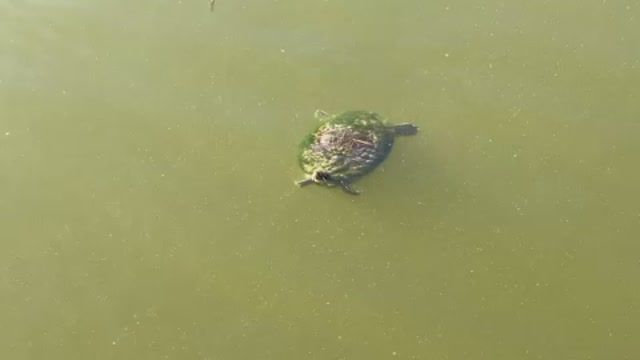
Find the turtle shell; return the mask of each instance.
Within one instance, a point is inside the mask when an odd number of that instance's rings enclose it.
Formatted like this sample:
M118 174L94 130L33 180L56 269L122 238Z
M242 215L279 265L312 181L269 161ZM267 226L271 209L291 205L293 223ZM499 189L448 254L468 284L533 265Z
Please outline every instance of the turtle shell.
M317 128L303 139L299 156L299 165L306 174L321 173L329 174L335 183L349 182L368 173L383 161L389 153L394 142L394 128L379 115L373 112L361 111L350 111L324 119Z

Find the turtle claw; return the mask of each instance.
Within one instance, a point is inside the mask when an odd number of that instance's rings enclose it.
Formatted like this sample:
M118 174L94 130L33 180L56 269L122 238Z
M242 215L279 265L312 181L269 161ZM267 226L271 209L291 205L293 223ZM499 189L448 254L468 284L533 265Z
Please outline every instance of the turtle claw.
M314 183L313 179L309 178L305 178L307 179L296 181L295 180L295 184L300 187L301 187L312 184Z
M317 120L322 121L326 120L332 116L327 112L321 109L317 109L314 113L314 116Z
M353 189L355 188L350 187L347 183L343 181L344 182L340 182L340 185L345 192L351 195L360 195L360 191Z

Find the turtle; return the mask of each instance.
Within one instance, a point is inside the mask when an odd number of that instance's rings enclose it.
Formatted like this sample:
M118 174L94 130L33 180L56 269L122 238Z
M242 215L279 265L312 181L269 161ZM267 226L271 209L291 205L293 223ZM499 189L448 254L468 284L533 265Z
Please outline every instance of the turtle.
M340 186L346 193L357 196L360 192L351 186L352 182L370 172L386 159L392 148L396 136L415 135L419 130L416 125L409 123L393 125L380 115L374 112L361 110L353 110L334 115L328 113L323 110L316 110L314 116L320 123L315 129L306 136L300 144L298 159L299 164L307 177L295 183L301 187L312 184L316 184L331 187Z

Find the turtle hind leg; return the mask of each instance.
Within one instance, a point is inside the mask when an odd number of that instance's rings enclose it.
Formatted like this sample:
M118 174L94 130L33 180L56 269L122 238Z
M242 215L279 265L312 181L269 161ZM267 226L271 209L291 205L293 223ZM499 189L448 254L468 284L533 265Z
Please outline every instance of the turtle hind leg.
M342 189L347 193L351 195L360 195L360 192L357 190L351 187L347 182L343 181L339 183Z
M402 123L404 124L400 124L392 126L392 127L396 136L408 136L417 134L419 129L418 127L412 124L408 123Z

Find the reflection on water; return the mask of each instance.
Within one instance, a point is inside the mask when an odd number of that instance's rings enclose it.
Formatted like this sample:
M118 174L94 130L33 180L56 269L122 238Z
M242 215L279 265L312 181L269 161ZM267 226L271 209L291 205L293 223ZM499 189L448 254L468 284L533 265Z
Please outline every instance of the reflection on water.
M638 10L633 4L606 2L560 4L429 2L217 2L215 12L208 11L207 2L78 3L70 1L5 1L0 8L0 184L5 191L0 202L0 307L0 350L2 358L357 359L554 359L558 358L631 359L638 358L638 229L640 214L633 190L640 181L636 85L639 79ZM314 125L313 111L319 108L335 113L351 109L373 110L395 122L415 122L422 131L413 141L398 142L382 167L357 183L363 194L353 198L337 190L292 185L302 174L296 163L297 145Z

